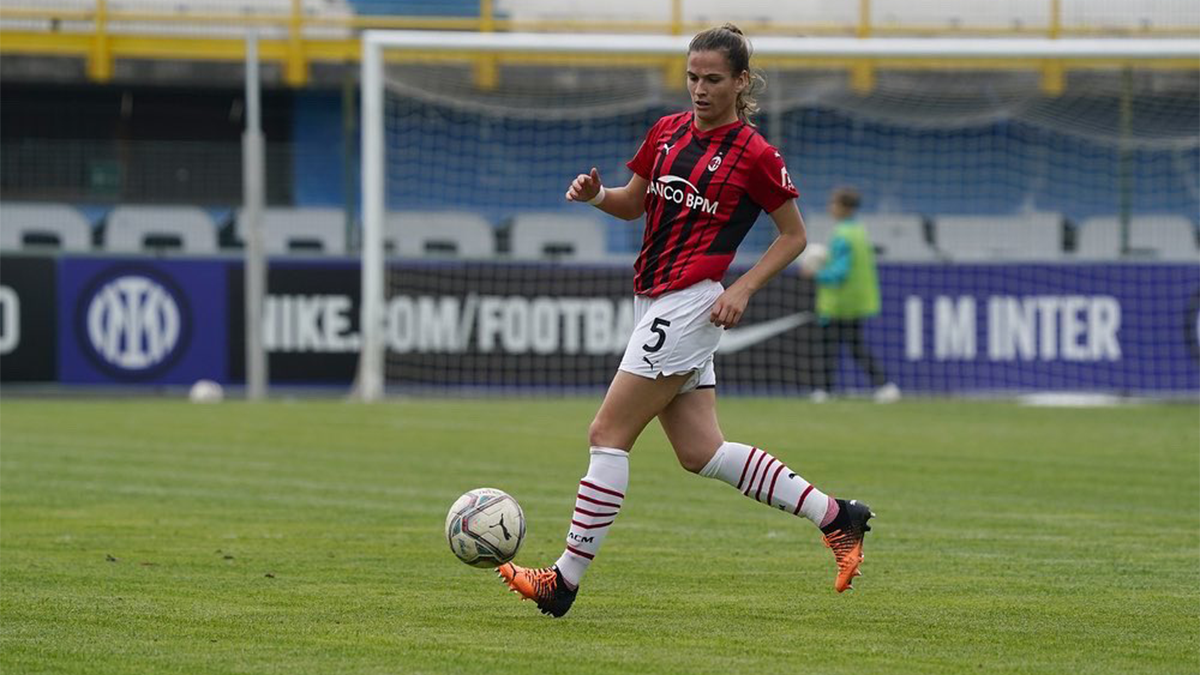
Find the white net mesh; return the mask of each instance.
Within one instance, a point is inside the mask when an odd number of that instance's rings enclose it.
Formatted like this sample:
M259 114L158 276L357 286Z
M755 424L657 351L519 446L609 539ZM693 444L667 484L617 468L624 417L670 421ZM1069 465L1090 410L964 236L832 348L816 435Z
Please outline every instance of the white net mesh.
M1200 201L1200 81L1196 71L1098 70L1070 71L1061 95L1045 94L1037 72L880 71L870 94L855 93L845 71L769 70L758 127L782 152L799 189L811 242L828 243L834 227L824 207L833 188L852 184L864 194L862 217L877 250L884 310L865 324L865 341L885 379L917 393L1072 390L1194 395L1197 388L1195 297L1200 291L1196 230ZM596 165L607 185L626 183L626 166L648 129L660 116L688 108L684 91L664 85L668 70L660 66L499 65L496 87L480 87L473 65L396 63L387 67L385 182L389 223L387 379L391 387L464 387L541 392L604 387L615 369L628 334L633 257L640 246L642 222L619 222L589 207L565 203L562 195L573 176ZM821 387L853 392L877 385L847 358L832 361L829 324L812 315L814 284L792 268L753 298L744 329L762 324L763 338L717 356L718 380L725 390L801 393ZM770 245L776 230L764 215L745 241L728 283Z

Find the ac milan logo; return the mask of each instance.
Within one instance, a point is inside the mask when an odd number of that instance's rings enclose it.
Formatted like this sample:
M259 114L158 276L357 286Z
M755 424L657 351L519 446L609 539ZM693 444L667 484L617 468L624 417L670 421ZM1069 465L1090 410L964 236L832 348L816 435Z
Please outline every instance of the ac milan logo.
M711 172L715 171L720 167L722 160L722 155L715 155L712 159L708 165L707 169Z

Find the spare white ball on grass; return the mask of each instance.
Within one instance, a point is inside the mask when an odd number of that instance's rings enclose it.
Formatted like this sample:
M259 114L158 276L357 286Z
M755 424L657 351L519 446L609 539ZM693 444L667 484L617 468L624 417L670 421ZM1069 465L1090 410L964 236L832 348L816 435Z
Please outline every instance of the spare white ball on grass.
M220 402L223 398L223 389L220 384L211 380L203 379L194 383L189 392L189 398L192 403L215 403Z

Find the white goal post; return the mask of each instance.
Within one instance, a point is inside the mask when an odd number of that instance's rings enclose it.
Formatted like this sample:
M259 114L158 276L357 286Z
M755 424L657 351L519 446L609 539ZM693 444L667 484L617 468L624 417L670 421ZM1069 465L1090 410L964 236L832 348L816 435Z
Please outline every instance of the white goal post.
M385 275L384 224L386 216L385 50L427 55L448 53L471 56L509 54L656 57L684 56L690 36L445 32L377 30L363 33L361 53L361 140L362 220L361 351L356 394L361 400L374 401L383 397L385 381L384 337ZM1071 62L1080 60L1115 65L1132 61L1143 63L1168 60L1195 60L1200 57L1200 39L931 39L751 37L756 57L802 60L872 59L878 68L890 60L935 60L958 61L1018 60Z

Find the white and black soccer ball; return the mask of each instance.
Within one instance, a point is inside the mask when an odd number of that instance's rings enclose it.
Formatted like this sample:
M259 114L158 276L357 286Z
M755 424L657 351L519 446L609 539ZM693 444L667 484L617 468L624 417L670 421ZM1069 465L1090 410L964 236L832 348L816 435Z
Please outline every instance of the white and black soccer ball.
M490 488L478 488L463 494L451 507L446 520L446 536L452 552L463 562L472 566L484 568L496 567L512 560L516 555L523 541L526 531L525 520L522 509L515 499L501 490Z

